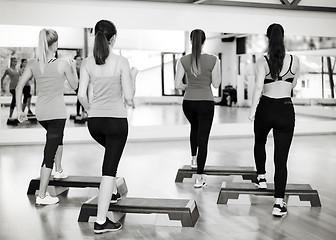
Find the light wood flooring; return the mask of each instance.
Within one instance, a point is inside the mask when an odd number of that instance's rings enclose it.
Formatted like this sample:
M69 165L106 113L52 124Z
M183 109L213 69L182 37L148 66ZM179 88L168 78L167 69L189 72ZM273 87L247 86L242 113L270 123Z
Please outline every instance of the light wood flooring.
M253 240L261 239L266 240L302 239L307 240L336 240L336 210L335 206L336 192L336 135L315 135L313 136L295 136L290 153L288 165L289 172L288 183L308 183L319 192L322 207L313 208L295 198L289 198L287 216L279 219L271 216L273 197L246 196L222 206L216 203L222 181L243 181L237 177L207 176L208 186L202 189L193 189L193 180L186 180L182 183L175 183L174 181L178 168L185 164L189 164L189 144L187 140L174 141L132 142L127 143L119 168L118 175L125 178L128 188L128 196L135 197L180 198L194 199L197 203L200 215L195 227L180 227L177 222L168 221L165 216L153 214L146 215L134 214L127 214L123 221L123 228L120 232L97 235L93 234L93 222L77 223L81 203L98 192L94 189L72 189L60 196L60 203L53 206L35 207L35 197L26 194L30 180L39 176L39 169L43 153L43 145L9 146L0 146L0 240L14 240L31 239L36 240L59 239L79 240L90 239L148 239L152 240L169 239L178 239L182 240L193 239L208 240L212 239ZM207 165L248 166L254 166L253 155L253 138L227 138L223 139L210 139ZM103 149L96 144L66 144L64 148L63 167L68 174L77 175L100 176ZM266 176L269 182L273 182L273 164L272 160L273 140L271 137L267 143L268 159Z

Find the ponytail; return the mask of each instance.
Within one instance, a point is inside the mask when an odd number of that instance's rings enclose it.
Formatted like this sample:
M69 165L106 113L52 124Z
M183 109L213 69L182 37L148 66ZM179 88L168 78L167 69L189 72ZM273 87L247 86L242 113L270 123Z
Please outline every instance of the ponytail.
M195 76L197 76L201 74L201 67L200 58L201 54L202 46L205 40L205 34L202 30L198 29L196 29L191 32L190 37L192 46L191 61L191 73Z
M279 75L282 69L285 55L284 36L284 31L283 27L279 24L274 23L269 26L267 30L267 34L266 34L269 40L269 49L268 47L269 63L270 71L272 79L276 79Z
M47 54L49 50L49 47L54 43L58 41L58 36L56 31L51 29L42 29L39 34L39 43L37 49L37 58L39 62L39 66L42 73L43 72L47 62Z
M105 61L106 59L109 55L110 51L109 47L109 43L105 35L102 31L98 31L96 34L94 43L93 54L97 65L101 65L105 64Z
M46 29L42 29L39 34L39 44L37 50L37 58L39 62L40 71L43 72L44 69L47 61L47 54L48 46L46 36Z
M95 59L95 63L98 65L102 65L106 63L105 62L110 53L110 41L113 36L116 35L117 31L115 26L111 21L105 20L101 20L95 24L95 39L94 43L93 54Z

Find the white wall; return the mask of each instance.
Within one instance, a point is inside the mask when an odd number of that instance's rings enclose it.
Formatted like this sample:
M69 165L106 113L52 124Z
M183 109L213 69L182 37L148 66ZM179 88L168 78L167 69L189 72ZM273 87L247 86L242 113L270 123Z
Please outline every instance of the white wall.
M96 22L101 19L108 19L113 21L119 29L140 29L175 30L188 31L194 28L201 28L207 31L215 32L238 33L264 34L267 27L270 23L277 22L281 23L284 27L287 35L324 36L336 37L336 33L333 26L336 26L336 13L305 11L254 8L216 6L178 3L123 1L81 0L50 0L46 1L26 0L0 0L0 24L5 25L29 25L36 26L45 25L52 26L85 27L93 27Z
M58 45L59 43L59 48L84 48L84 28L64 27L37 26L13 25L0 25L0 47L37 47L38 43L38 37L39 31L43 28L52 28L58 32L59 38Z

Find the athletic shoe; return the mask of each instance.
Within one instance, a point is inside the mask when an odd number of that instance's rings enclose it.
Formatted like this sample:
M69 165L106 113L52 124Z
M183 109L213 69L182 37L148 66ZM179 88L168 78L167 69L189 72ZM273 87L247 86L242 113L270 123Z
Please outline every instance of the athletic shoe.
M31 116L29 115L34 115L32 111L30 110L28 110L28 115Z
M121 199L121 196L119 192L115 193L117 194L112 194L111 203L115 203Z
M80 121L78 120L83 120L82 116L81 115L77 115L75 118L75 120Z
M68 177L69 176L65 174L63 170L59 172L55 171L53 179L56 180L60 180Z
M201 177L196 178L194 186L196 188L200 188L204 186L206 186L206 182L205 177L201 176Z
M105 223L101 225L96 222L94 224L94 232L98 234L108 232L112 232L120 230L122 227L122 225L121 224L117 222L117 223L112 222L110 219L106 218L106 219Z
M197 169L197 159L192 158L191 161L191 168L193 169Z
M36 198L36 205L48 205L55 204L59 202L59 198L58 197L54 197L50 196L48 192L47 192L44 198L42 198L38 196Z
M287 212L286 203L284 202L282 207L281 208L280 204L274 204L273 207L272 215L277 217L281 217L287 214Z
M259 178L261 179L257 179L256 183L255 183L258 188L261 189L267 189L267 183L265 178Z

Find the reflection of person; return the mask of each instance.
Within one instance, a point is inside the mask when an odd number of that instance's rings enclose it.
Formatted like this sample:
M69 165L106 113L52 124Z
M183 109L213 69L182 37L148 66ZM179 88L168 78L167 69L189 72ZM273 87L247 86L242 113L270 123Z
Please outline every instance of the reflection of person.
M28 111L28 115L33 115L33 114L30 107L31 107L31 96L32 98L31 91L31 87L29 81L32 79L29 79L26 84L23 88L23 96L24 94L22 110L24 112L27 105ZM21 63L19 71L19 72L20 77L23 73L26 66L28 62L27 59L21 59Z
M81 68L80 81L78 96L81 103L88 112L88 126L91 136L101 145L105 148L105 151L102 168L102 177L99 190L97 218L94 224L94 233L101 233L120 230L122 226L119 222L115 223L106 217L110 203L115 203L121 197L117 191L116 180L116 174L119 162L127 139L128 131L127 111L125 104L133 107L134 87L134 82L132 81L129 63L127 59L112 52L116 37L117 30L112 22L105 20L100 20L95 26L95 38L93 51L93 55L83 60Z
M76 119L80 120L81 119L84 117L85 117L84 114L85 113L84 108L80 103L78 98L77 97L76 110ZM81 64L83 59L82 58L80 55L76 55L74 58L74 59L76 62L76 72L79 79L80 79L80 70ZM76 93L78 93L78 89L75 89ZM80 114L80 110L82 110L82 115Z
M47 131L46 138L46 143L44 149L44 156L40 172L40 183L38 195L36 198L36 204L46 205L58 203L59 198L50 196L47 192L47 188L53 167L55 161L55 168L54 179L60 179L68 177L63 172L61 163L63 148L63 136L65 124L67 116L63 93L64 91L64 81L67 80L72 88L77 89L78 81L74 62L71 67L67 61L54 58L56 52L58 47L58 36L57 32L51 29L42 29L39 35L39 44L37 50L38 54L35 60L29 61L21 77L16 90L17 97L18 117L20 122L27 118L25 114L22 110L21 101L23 87L33 76L36 80L37 90L38 93L36 105L36 118L42 126Z
M182 57L178 62L177 66L177 70L175 78L175 88L186 91L185 92L183 103L183 111L191 126L190 136L191 156L192 154L191 167L193 168L197 168L197 176L194 187L201 187L206 184L205 177L203 173L207 155L208 141L214 114L214 98L211 88L211 84L216 88L218 88L221 82L220 65L217 57L202 52L202 48L205 41L205 33L199 29L191 31L190 37L192 48L192 53ZM188 81L186 85L182 81L185 73L186 73Z
M17 69L16 70L17 60L14 56L10 60L10 67L6 69L1 79L1 84L3 92L4 90L3 82L6 76L8 75L10 79L10 84L9 88L11 95L12 93L12 98L11 102L10 107L9 119L12 119L12 117L16 104L16 98L15 89L18 83L19 79L19 73Z
M257 69L256 82L253 94L251 110L249 115L249 119L254 121L254 131L255 137L254 154L258 177L257 186L261 189L267 189L265 174L266 152L265 147L269 131L273 128L274 148L274 158L275 172L274 176L275 190L275 202L272 214L275 216L281 216L287 213L286 205L284 201L284 197L287 179L287 163L288 155L293 135L295 122L295 114L291 99L291 90L296 86L299 69L299 62L298 57L286 54L284 44L284 31L281 25L277 24L271 24L267 30L267 35L269 42L268 55L257 60Z

